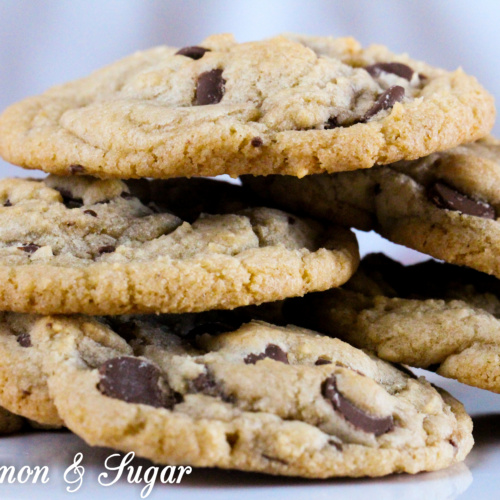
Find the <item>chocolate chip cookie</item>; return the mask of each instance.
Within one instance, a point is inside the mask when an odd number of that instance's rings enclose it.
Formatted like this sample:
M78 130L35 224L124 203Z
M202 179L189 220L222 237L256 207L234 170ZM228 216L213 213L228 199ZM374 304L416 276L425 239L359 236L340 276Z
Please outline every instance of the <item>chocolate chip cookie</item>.
M191 180L123 182L118 180L101 180L84 176L62 177L50 176L42 181L15 179L0 180L0 309L18 312L112 314L143 312L181 312L223 309L281 299L341 285L353 274L359 259L355 237L351 232L272 209L257 207L241 208L249 203L240 187L214 181L199 179L196 184L198 193L206 192L194 199Z
M217 467L307 477L354 476L378 476L392 473L439 469L464 459L472 445L471 422L460 403L443 391L343 342L296 327L281 327L258 321L247 323L239 327L214 323L188 325L188 321L152 316L131 318L113 317L111 322L88 317L43 317L30 333L31 349L40 350L51 396L66 426L91 444L135 452L158 463Z
M431 261L406 267L382 255L373 254L364 258L358 272L342 289L308 296L287 305L285 314L293 321L345 340L360 348L369 349L382 359L428 369L467 384L500 393L500 282L496 278L474 270Z
M465 265L500 278L500 222L500 141L490 137L480 141L410 162L401 162L368 170L327 175L309 176L301 180L291 177L243 177L244 184L277 206L363 230L373 229L393 241L454 264Z
M403 162L394 165L389 175L383 177L380 184L380 192L376 198L376 212L380 233L391 240L450 263L468 266L500 278L500 141L491 137L473 144L460 147L445 153L438 153L411 163Z
M180 49L163 46L134 54L82 79L56 87L39 96L29 98L8 108L0 118L0 153L4 159L20 166L62 175L81 174L120 178L230 175L279 173L301 177L307 174L351 170L408 159L413 159L483 137L492 128L495 114L493 99L473 78L462 71L448 72L391 52L381 46L362 47L352 38L311 37L287 35L262 41L238 44L231 35L216 35L197 45Z

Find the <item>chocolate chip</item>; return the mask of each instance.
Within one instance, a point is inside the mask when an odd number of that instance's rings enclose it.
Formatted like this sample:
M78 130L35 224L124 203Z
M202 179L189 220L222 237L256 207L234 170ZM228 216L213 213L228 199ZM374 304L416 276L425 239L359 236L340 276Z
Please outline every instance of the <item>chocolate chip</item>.
M107 245L99 248L98 251L99 254L109 253L113 253L116 249L116 247L112 245Z
M30 334L28 333L20 333L22 334L18 335L16 339L19 345L25 348L31 347L32 346Z
M3 205L4 207L8 207L12 206L12 204L8 198L4 203Z
M325 358L321 358L321 357L316 360L315 365L318 366L329 364L333 363L329 360Z
M75 165L70 165L69 169L71 173L72 174L76 174L81 173L85 171L85 169L82 165L74 164Z
M263 359L268 358L287 364L289 364L288 358L286 353L278 346L274 344L268 344L264 352L260 354L250 354L243 359L246 364L256 364L256 362Z
M188 391L191 393L201 393L208 396L215 397L219 398L227 402L231 402L233 398L230 397L225 394L222 388L209 371L208 371L199 375L188 383Z
M143 404L159 408L172 408L179 400L164 379L159 369L150 363L142 359L126 356L109 359L101 365L99 369L100 380L97 387L103 395L130 403Z
M259 137L257 136L253 138L252 137L251 144L254 147L261 147L263 144L263 140Z
M200 393L216 397L220 394L220 390L215 380L212 376L207 373L203 373L194 378L189 383L189 392Z
M431 186L428 191L428 197L437 207L461 212L465 214L488 219L495 219L495 211L493 207L483 202L474 200L459 192L442 182L438 181Z
M195 101L196 105L206 105L219 103L224 95L226 81L222 77L223 69L216 69L202 73L199 76L196 89L196 97Z
M332 375L324 381L321 388L323 397L329 401L332 405L333 409L339 413L349 422L355 427L378 436L388 432L392 430L394 426L393 416L383 417L378 417L370 415L356 406L339 392L337 388L336 375Z
M194 60L198 60L202 58L205 53L210 51L210 49L208 49L198 46L188 46L190 47L186 47L182 48L175 53L175 55L182 55L190 58Z
M287 219L288 223L288 224L293 225L296 223L296 219L294 217L290 216L289 215Z
M97 213L95 211L88 209L89 210L84 210L84 212L82 213L90 215L93 217L97 217Z
M40 247L41 246L32 243L30 244L25 244L22 246L16 247L19 249L27 253L32 254L36 252Z
M128 200L135 198L137 197L131 194L132 193L127 192L123 191L120 196L125 199Z
M410 67L404 64L396 62L390 63L378 63L367 66L364 69L374 78L378 78L382 72L391 73L396 75L409 81L411 80L414 72Z
M330 117L327 121L324 126L324 130L328 130L332 129L337 128L340 126L338 122L337 117Z
M364 116L360 121L364 123L381 111L389 109L393 107L396 102L400 102L403 98L405 94L404 88L396 85L390 87L384 92L380 95L375 103L370 110L368 110Z

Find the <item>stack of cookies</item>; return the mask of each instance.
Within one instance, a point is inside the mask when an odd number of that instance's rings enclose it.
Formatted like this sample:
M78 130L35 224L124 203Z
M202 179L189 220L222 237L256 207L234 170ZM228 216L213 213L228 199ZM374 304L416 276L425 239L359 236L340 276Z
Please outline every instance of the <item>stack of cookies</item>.
M89 443L137 453L158 463L228 468L304 477L367 476L441 469L464 459L473 445L471 420L458 400L410 372L405 366L424 367L474 386L500 392L499 362L500 270L500 142L486 137L496 116L492 97L472 78L460 70L452 73L392 53L377 45L364 50L355 40L289 35L259 42L238 44L227 34L182 49L159 47L133 55L93 74L11 106L0 116L0 155L13 164L50 173L45 179L4 179L0 181L0 385L0 422L5 432L17 430L26 418L40 426L67 427ZM449 263L432 262L406 267L382 255L370 255L361 262L352 228L372 231ZM240 185L207 178L219 175L242 176Z

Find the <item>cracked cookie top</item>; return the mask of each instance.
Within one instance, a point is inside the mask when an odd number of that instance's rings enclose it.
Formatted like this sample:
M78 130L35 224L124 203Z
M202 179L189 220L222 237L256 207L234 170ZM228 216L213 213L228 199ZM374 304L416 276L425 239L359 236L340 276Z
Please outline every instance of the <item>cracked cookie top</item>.
M382 475L398 471L414 472L438 469L463 459L472 445L471 422L460 404L447 394L434 388L422 378L418 379L337 339L332 339L298 327L281 327L256 320L237 327L225 323L228 312L220 311L206 324L204 316L177 321L173 317L116 317L110 320L86 317L43 317L29 333L31 348L42 353L44 371L52 400L66 426L91 444L131 451L160 463L218 467L311 477Z
M379 45L364 49L353 39L286 35L262 41L238 44L231 35L215 35L195 46L180 49L163 46L134 54L82 79L53 88L41 95L27 99L8 108L0 118L0 153L6 160L25 167L63 175L84 173L104 178L199 176L281 173L301 177L307 174L358 169L405 159L412 159L483 137L492 128L495 112L492 97L471 77L459 70L451 73L391 52Z
M355 237L349 231L287 214L278 210L256 207L241 187L200 179L192 190L190 180L124 182L86 177L49 177L42 181L14 179L0 180L0 273L2 285L0 309L22 312L112 314L139 312L177 312L200 311L216 308L229 309L239 306L276 300L342 284L354 273L359 258Z

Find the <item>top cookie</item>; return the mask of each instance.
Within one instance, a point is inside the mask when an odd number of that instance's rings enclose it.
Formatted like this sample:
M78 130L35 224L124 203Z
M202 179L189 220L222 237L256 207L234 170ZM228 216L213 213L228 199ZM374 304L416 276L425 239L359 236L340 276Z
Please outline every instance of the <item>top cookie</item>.
M300 177L313 173L350 170L415 158L482 137L492 128L495 113L493 99L474 79L460 70L451 73L391 52L379 45L364 49L352 38L308 37L289 35L258 42L239 44L229 34L207 38L200 46L180 49L162 46L132 55L87 77L49 90L45 93L13 105L0 116L0 154L6 160L24 167L65 175L80 173L117 178L231 175L281 173Z

